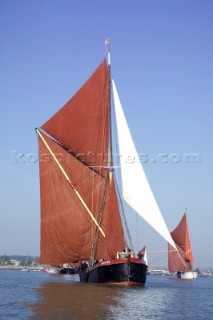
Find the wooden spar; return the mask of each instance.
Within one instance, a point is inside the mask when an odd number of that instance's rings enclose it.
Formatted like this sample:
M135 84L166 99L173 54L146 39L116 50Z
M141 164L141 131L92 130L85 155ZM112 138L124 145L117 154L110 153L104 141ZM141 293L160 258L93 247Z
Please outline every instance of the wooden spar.
M40 131L37 128L35 129L38 135L41 139L48 150L52 156L58 166L65 177L67 181L77 196L88 213L92 219L93 221L96 225L103 236L105 239L105 234L104 232L96 220L94 216L90 210L87 206L86 204L77 190L76 190L69 177L61 165L56 157L48 144L42 135Z

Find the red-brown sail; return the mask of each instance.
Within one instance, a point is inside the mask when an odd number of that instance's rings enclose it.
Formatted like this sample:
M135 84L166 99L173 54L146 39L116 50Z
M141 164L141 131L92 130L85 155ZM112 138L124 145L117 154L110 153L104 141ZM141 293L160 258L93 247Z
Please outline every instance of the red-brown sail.
M68 150L69 150L88 165L96 166L96 170L103 174L103 170L99 166L103 165L107 166L107 162L109 130L109 72L106 65L106 61L104 59L97 69L76 94L54 115L42 126L42 129L59 142ZM106 170L104 170L105 176L106 174Z
M168 245L168 266L169 272L173 272L182 271L187 272L191 270L192 270L192 268L191 264L194 261L191 248L189 233L188 228L186 213L185 212L180 222L176 228L171 232L171 235L177 247L178 252L175 251L173 247L169 244Z
M106 233L106 238L104 239L100 234L99 239L96 255L97 258L104 258L104 260L114 259L116 252L118 251L122 251L125 246L122 225L120 216L119 211L114 182L113 178L112 181L108 183L107 190L107 196L106 203L104 208L102 224Z
M124 238L114 182L108 179L107 159L109 135L109 74L104 60L93 75L71 100L41 127L45 132L40 133L47 144L39 137L40 171L41 219L40 263L59 265L64 263L95 258L112 259L117 251L121 251L124 247ZM105 234L105 239L93 221L82 203L60 169L51 152L57 159L69 178L72 185L78 192ZM90 151L93 156L92 162L87 157ZM47 136L46 131L51 137Z

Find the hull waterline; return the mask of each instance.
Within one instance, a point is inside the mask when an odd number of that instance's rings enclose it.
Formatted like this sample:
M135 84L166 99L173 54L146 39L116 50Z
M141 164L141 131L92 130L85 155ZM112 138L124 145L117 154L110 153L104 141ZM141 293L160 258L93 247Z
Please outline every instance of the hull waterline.
M182 279L189 280L196 279L198 276L197 272L193 271L188 271L190 272L177 272L177 277Z
M98 263L95 267L83 270L81 270L79 275L81 282L92 283L96 283L121 286L126 286L145 285L147 272L147 265L143 262L136 258L121 258L117 259L100 263Z
M61 268L58 272L60 274L74 274L78 273L78 270L76 268L70 267L63 267L65 268Z

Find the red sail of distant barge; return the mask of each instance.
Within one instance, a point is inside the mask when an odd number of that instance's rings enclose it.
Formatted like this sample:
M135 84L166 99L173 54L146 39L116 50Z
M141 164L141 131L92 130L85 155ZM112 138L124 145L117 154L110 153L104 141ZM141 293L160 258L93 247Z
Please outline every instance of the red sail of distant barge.
M197 277L197 273L192 270L192 264L194 261L191 245L188 226L187 220L187 216L186 212L185 212L180 222L176 228L171 232L171 235L176 245L177 249L177 251L175 251L171 244L168 244L168 268L169 272L173 273L177 273L177 276L180 278L192 279Z

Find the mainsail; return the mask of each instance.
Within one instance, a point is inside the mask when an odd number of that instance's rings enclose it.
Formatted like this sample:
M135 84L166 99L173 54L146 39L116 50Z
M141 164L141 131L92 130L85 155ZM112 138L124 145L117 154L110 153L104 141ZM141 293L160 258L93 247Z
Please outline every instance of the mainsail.
M97 69L79 91L52 117L39 130L37 128L39 144L40 168L41 227L40 257L38 262L58 265L68 262L76 262L80 260L96 259L101 258L106 260L114 258L116 251L121 251L125 244L115 187L113 179L109 181L108 159L109 139L109 71L104 59ZM104 231L104 238L97 225ZM92 214L93 220L88 213Z
M114 81L112 81L113 93L115 110L117 127L118 136L121 171L123 193L123 197L126 202L148 223L168 242L175 248L176 248L175 244L166 225L151 189L145 174L128 127L128 125L125 117Z
M191 265L194 261L192 253L188 228L187 219L186 213L185 212L180 222L176 228L171 232L171 235L176 245L178 251L177 252L172 248L170 244L168 244L168 266L169 272L174 272L172 273L179 271L187 272L192 270L192 265Z

